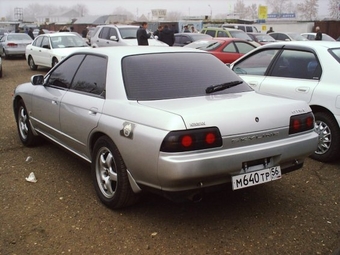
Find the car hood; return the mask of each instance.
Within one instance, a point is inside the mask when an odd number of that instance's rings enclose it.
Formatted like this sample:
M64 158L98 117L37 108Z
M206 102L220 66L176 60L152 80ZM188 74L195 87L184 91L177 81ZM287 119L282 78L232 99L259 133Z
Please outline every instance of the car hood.
M215 126L219 128L222 135L231 135L249 133L267 130L287 128L289 126L290 116L312 111L306 102L264 95L261 95L255 92L245 92L243 93L221 95L211 95L203 97L197 97L193 98L153 101L145 101L139 102L139 104L157 109L178 115L183 119L184 123L188 129Z
M150 46L168 46L168 44L167 44L155 39L148 39L149 45ZM126 43L126 45L131 46L137 46L138 44L137 39L126 39L125 38L124 43Z

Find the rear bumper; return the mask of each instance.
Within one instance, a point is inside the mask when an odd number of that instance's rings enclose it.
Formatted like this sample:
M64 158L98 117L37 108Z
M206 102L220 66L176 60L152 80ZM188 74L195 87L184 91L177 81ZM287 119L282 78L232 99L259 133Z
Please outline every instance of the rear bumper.
M263 169L269 167L280 165L282 173L293 171L302 167L305 158L313 153L317 147L318 135L314 132L310 132L305 134L280 140L255 145L239 147L230 149L226 148L218 150L205 151L176 154L166 153L161 153L158 166L158 172L162 190L166 192L176 192L194 190L225 184L231 182L231 176ZM253 162L262 159L267 159L267 166L260 164L251 166L246 170L242 169L244 163Z
M7 55L25 55L25 48L16 48L12 47L14 48L7 48L3 49L5 50Z

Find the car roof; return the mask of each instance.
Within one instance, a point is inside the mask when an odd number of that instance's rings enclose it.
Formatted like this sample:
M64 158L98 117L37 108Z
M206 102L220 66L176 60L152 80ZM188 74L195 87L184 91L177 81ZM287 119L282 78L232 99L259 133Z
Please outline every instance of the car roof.
M100 25L96 27L110 27L125 28L136 28L140 27L136 25L132 25L116 24L109 24L105 25Z
M261 48L280 48L284 46L297 47L301 48L306 47L313 49L327 48L340 48L340 43L336 41L280 41L278 42L274 42L270 44L263 45Z
M78 49L73 52L78 53L84 53L89 54L93 53L105 55L110 57L119 58L124 58L125 56L138 55L147 54L160 53L164 53L187 52L205 52L203 51L189 48L175 47L148 46L116 46L114 47L106 47L90 48L92 47Z
M225 30L230 31L244 31L242 30L231 28L216 27L204 27L203 29L218 30L220 30L227 31Z
M73 32L56 32L54 33L47 33L39 35L40 36L47 36L51 37L66 36L79 36L77 35Z

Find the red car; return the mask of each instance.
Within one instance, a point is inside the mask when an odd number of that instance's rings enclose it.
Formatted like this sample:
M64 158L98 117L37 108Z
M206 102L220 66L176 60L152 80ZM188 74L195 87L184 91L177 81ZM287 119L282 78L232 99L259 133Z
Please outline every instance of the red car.
M231 63L240 57L252 50L256 48L254 45L244 40L236 38L226 38L218 37L220 38L215 38L195 41L183 47L189 47L203 50L207 51L212 54L225 63Z

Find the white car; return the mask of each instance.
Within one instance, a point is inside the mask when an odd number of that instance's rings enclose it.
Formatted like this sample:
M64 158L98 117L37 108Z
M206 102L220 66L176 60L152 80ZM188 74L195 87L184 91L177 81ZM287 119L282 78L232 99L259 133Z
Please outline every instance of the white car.
M312 32L310 33L302 33L301 36L302 36L309 40L315 40L316 35L317 34ZM322 40L325 41L336 41L335 39L328 35L329 34L322 33Z
M214 56L207 52L181 47L160 47L119 46L79 50L66 58L45 75L34 75L30 82L17 86L13 98L13 107L21 142L27 146L33 145L40 136L47 138L92 164L92 176L97 194L103 203L112 208L120 208L134 203L142 191L152 191L175 200L187 198L198 200L203 193L219 188L231 187L235 190L280 179L282 174L301 168L305 158L315 150L318 136L314 130L314 116L306 102L258 94Z
M59 33L43 34L35 38L33 42L26 47L25 56L29 66L32 70L36 70L38 66L52 67L62 60L64 58L74 51L79 48L89 47L80 36L70 32L57 32Z
M316 160L327 162L339 158L340 148L340 91L339 80L337 76L340 72L340 46L339 42L322 41L293 41L289 42L279 42L265 45L249 53L232 63L231 68L255 90L262 93L307 101L312 108L316 121L316 129L319 135L319 144L317 149L312 156Z

